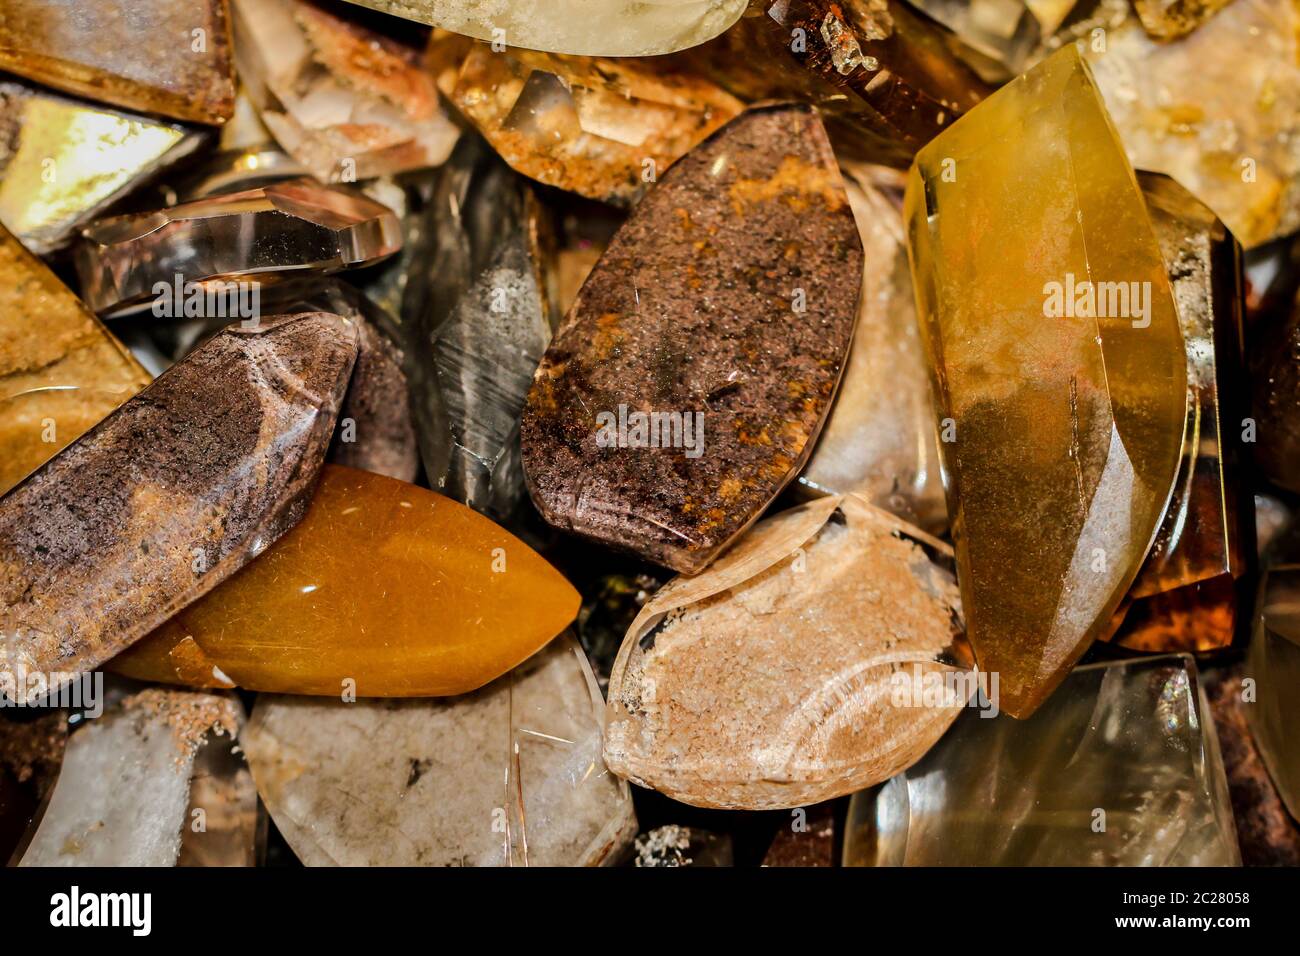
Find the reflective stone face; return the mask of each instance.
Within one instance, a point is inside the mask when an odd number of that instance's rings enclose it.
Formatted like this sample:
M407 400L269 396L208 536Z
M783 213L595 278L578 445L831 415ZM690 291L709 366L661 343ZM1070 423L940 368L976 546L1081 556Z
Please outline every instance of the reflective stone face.
M850 806L844 850L844 865L869 866L1184 866L1241 865L1217 738L1193 660L1185 655L1079 667L1032 717L1020 721L1003 715L988 719L971 710L915 766L882 786L856 794Z
M614 863L637 832L627 786L605 770L600 757L600 694L580 649L567 634L497 681L474 694L442 700L355 701L266 696L259 699L244 741L258 789L275 823L299 858L307 865L486 866L591 866Z
M1182 454L1187 403L1187 357L1165 264L1141 194L1085 64L1070 46L1004 87L919 153L909 181L905 209L921 327L935 377L940 434L968 635L981 671L1000 673L1002 709L1019 717L1032 713L1094 639L1104 633L1147 553L1170 497ZM1015 238L1014 250L986 240L990 230Z
M442 696L473 691L520 663L566 627L577 613L579 596L561 575L517 538L463 506L416 486L360 471L327 465L303 520L241 572L175 616L113 661L113 669L138 679L284 693L338 696L349 690L360 697Z
M1292 816L1300 821L1300 738L1295 731L1298 714L1295 691L1296 681L1300 679L1300 564L1292 559L1268 568L1244 674L1256 682L1256 699L1246 710L1256 744L1278 790Z
M43 84L134 111L152 113L204 123L222 123L232 115L235 91L226 0L99 0L93 3L68 3L61 0L6 0L0 19L0 68Z

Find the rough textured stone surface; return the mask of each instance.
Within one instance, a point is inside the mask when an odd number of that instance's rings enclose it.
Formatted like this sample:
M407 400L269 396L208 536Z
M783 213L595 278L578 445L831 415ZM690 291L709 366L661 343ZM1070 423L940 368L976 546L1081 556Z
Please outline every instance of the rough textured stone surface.
M763 859L763 865L770 867L833 867L837 863L835 832L836 806L843 806L841 801L792 810L792 820L779 828Z
M1176 39L1191 32L1233 0L1134 0L1134 8L1145 30L1155 39L1165 41Z
M244 740L259 792L275 823L300 859L307 865L507 866L562 866L611 864L631 842L637 829L627 786L605 770L600 757L600 695L580 647L566 635L496 682L470 695L443 700L363 701L260 697Z
M203 345L0 500L0 671L76 672L94 668L212 588L268 546L301 517L311 494L356 354L356 329L335 315L309 314L265 320L258 330L229 329Z
M688 573L700 570L753 521L803 465L829 409L850 344L861 278L861 247L837 167L814 110L781 105L746 112L674 165L613 238L546 352L529 394L522 425L524 467L532 499L548 522ZM698 428L691 458L684 426L675 436L613 435L623 413L670 414ZM643 447L655 437L679 447Z

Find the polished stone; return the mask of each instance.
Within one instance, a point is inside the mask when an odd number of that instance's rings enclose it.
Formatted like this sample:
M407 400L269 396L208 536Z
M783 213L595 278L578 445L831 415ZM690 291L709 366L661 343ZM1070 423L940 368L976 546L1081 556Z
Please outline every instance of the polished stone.
M913 5L953 31L962 41L992 63L982 63L977 60L971 64L983 78L995 83L1022 72L1042 38L1042 25L1025 0L912 0Z
M1261 590L1261 597L1249 652L1243 674L1254 681L1255 701L1245 707L1256 745L1282 799L1293 817L1300 821L1300 736L1296 731L1298 715L1296 688L1300 675L1300 566L1293 548L1283 560L1268 568Z
M843 862L851 866L1233 866L1241 863L1215 730L1193 659L1185 654L1076 668L1059 691L1027 720L964 713L949 733L912 768L879 787L856 794L849 807Z
M162 682L325 696L418 697L460 694L479 688L529 657L569 625L578 610L579 596L558 572L516 537L465 507L419 487L366 472L326 465L309 508L301 521L248 567L183 610L113 661L112 668L131 677Z
M847 794L893 776L921 757L949 727L973 690L972 674L947 663L960 609L952 575L926 553L944 557L945 546L856 497L826 497L760 522L725 556L698 576L675 578L648 601L627 633L609 683L604 760L613 772L682 802L702 807L755 810L798 807Z
M702 569L758 516L805 462L827 413L846 360L862 277L862 251L838 170L816 112L804 106L774 106L745 112L672 167L616 234L548 348L529 393L522 424L524 467L532 500L549 523L688 573Z
M232 116L235 88L226 0L98 0L92 3L69 3L64 0L6 0L0 15L0 69L55 88L134 111L160 114L182 120L219 124Z
M588 866L614 863L631 842L637 827L627 786L606 771L600 759L600 696L580 648L566 635L494 683L470 695L453 698L347 702L320 698L260 697L244 741L259 792L280 832L306 866Z
M1000 673L1002 709L1027 717L1047 697L1096 637L1103 636L1147 553L1170 498L1182 455L1187 403L1187 357L1166 267L1140 191L1086 65L1071 45L992 96L919 153L908 186L905 212L921 328L935 376L937 413L968 636L981 670ZM1014 244L987 241L991 233L1013 237Z
M301 517L310 498L356 355L357 330L338 316L317 314L265 319L256 331L233 327L211 339L63 451L0 502L0 672L71 674L95 668L211 589L262 552Z

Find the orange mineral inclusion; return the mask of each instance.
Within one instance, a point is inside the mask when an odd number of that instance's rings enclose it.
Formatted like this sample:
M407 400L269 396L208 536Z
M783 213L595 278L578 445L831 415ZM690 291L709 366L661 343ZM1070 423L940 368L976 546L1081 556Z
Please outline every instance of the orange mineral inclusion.
M131 677L164 682L295 694L400 697L456 695L474 690L521 663L564 629L576 615L580 599L573 587L537 553L501 527L458 502L405 482L328 464L304 519L251 564L119 656L112 668Z

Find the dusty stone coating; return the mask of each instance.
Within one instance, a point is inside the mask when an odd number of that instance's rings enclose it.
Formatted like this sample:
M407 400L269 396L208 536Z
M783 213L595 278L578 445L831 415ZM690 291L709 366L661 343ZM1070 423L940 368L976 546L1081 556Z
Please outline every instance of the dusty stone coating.
M809 107L781 105L751 110L718 131L669 170L617 233L578 296L537 371L521 423L525 472L533 501L549 523L689 573L702 569L759 515L804 462L833 399L852 335L861 278L862 248L839 173L818 115ZM693 422L703 414L702 454L689 458L684 447L598 447L601 412L617 416L621 405L630 413L676 413Z
M334 315L313 313L265 319L255 331L232 327L209 340L12 491L0 504L0 671L78 672L97 666L226 578L296 523L309 500L357 352L357 328Z

